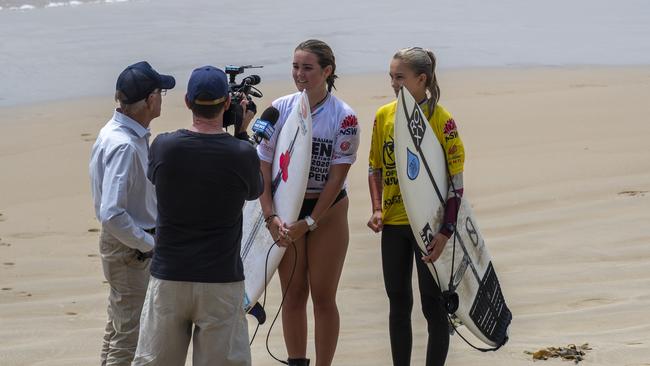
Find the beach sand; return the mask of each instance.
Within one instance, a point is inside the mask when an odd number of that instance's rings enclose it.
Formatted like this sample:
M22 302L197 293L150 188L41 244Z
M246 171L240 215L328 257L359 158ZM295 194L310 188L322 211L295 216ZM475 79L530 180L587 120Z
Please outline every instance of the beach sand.
M456 336L452 338L447 365L532 365L528 352L551 346L590 343L584 365L650 365L650 147L650 67L547 68L443 70L440 74L443 105L454 115L466 147L465 190L484 235L514 319L510 329L510 342L498 352L485 354L473 350ZM89 189L88 164L90 149L99 130L113 112L112 92L108 90L105 98L75 100L0 109L0 365L97 365L106 314L107 289L98 256L98 230ZM340 338L334 365L390 365L387 319L388 305L381 274L379 236L365 227L371 209L366 179L368 153L374 110L394 98L386 75L342 75L336 93L356 110L362 125L362 140L358 160L351 170L348 182L350 198L350 244L338 295L341 323ZM184 84L164 97L162 116L152 122L153 134L189 126L190 116L182 101ZM413 314L413 364L424 364L426 329L416 292ZM264 347L269 322L261 328L252 347L254 365L275 365ZM293 85L289 81L262 83L261 88L267 97L258 103L261 111L273 98L294 91ZM269 347L280 358L286 358L279 319L269 339ZM270 284L267 311L272 318L279 303L279 286L275 280ZM310 330L308 356L314 359L313 334ZM569 365L556 359L538 365Z

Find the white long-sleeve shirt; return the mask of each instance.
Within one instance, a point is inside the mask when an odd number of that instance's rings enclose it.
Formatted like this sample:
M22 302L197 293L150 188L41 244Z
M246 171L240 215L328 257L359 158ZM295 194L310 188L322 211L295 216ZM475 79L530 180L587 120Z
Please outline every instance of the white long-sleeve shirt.
M113 116L101 130L93 147L89 168L91 180L91 186L96 216L103 228L125 245L143 252L151 251L154 246L154 238L143 230L155 228L157 213L155 191L154 187L146 176L148 157L148 139L151 132L134 120L116 110Z

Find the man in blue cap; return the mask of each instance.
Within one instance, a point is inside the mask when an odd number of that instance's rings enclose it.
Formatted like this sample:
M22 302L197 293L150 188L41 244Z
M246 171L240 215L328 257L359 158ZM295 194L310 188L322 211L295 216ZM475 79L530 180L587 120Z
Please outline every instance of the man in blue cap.
M237 139L223 129L223 115L231 103L226 75L222 70L207 65L193 71L189 80L185 101L192 114L192 125L188 128L158 135L152 144L147 175L155 187L158 205L157 243L151 266L151 276L142 315L141 334L133 365L147 365L180 366L185 365L189 341L193 341L193 365L245 366L251 363L247 322L244 311L244 272L240 255L242 231L242 209L245 201L256 199L264 190L256 151L249 142ZM253 114L245 111L246 121L242 124L247 126Z
M143 61L129 66L118 76L115 97L119 105L113 116L100 131L92 150L89 170L96 217L101 222L100 251L105 278L110 286L108 316L101 354L101 365L130 365L134 356L138 338L140 317L149 277L150 257L154 247L154 231L157 215L154 186L146 179L148 152L149 126L152 120L160 115L162 98L166 90L175 87L175 79L171 76L158 74L148 63Z

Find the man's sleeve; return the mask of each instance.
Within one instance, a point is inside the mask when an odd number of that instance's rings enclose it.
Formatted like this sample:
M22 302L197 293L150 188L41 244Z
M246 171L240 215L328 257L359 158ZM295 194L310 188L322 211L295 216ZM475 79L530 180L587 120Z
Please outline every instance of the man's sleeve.
M135 149L129 145L122 145L117 148L107 157L106 166L102 183L102 198L100 206L100 215L99 219L105 229L122 243L132 248L145 252L152 250L154 246L154 239L141 228L137 227L129 214L126 210L128 197L128 192L134 184L135 176L132 172L136 169L141 169L138 163L138 158Z
M256 199L263 193L264 187L264 183L262 174L260 168L260 160L255 150L251 149L251 152L248 166L250 167L249 176L249 190L247 200L252 200Z

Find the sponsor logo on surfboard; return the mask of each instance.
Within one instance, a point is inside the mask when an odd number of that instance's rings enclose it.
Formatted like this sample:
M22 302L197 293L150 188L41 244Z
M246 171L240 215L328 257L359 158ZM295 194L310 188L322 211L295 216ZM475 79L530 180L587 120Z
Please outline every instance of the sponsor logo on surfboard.
M289 172L288 169L291 158L291 153L288 149L286 152L281 154L279 161L279 165L282 179L285 183L288 179Z
M476 226L470 217L468 216L465 221L465 228L467 232L468 236L474 247L475 247L479 254L482 253L484 246L484 242L480 236L476 227Z
M409 120L408 126L412 137L413 137L413 141L417 148L420 148L424 134L426 130L426 124L424 123L424 119L416 106L414 109L412 114Z
M472 265L471 260L471 259L467 254L463 254L463 257L455 272L453 274L453 278L452 282L454 286L458 286L462 280L468 268L468 266Z
M410 180L414 180L418 177L420 169L420 162L418 156L412 152L407 147L407 174Z
M429 244L430 244L434 237L434 233L432 229L431 228L429 223L427 223L422 229L419 233L422 240L425 246L425 247Z
M309 116L309 111L307 99L306 95L303 91L303 95L300 101L300 118L301 116L299 123L301 132L303 136L307 133L307 129L306 122L305 122Z

